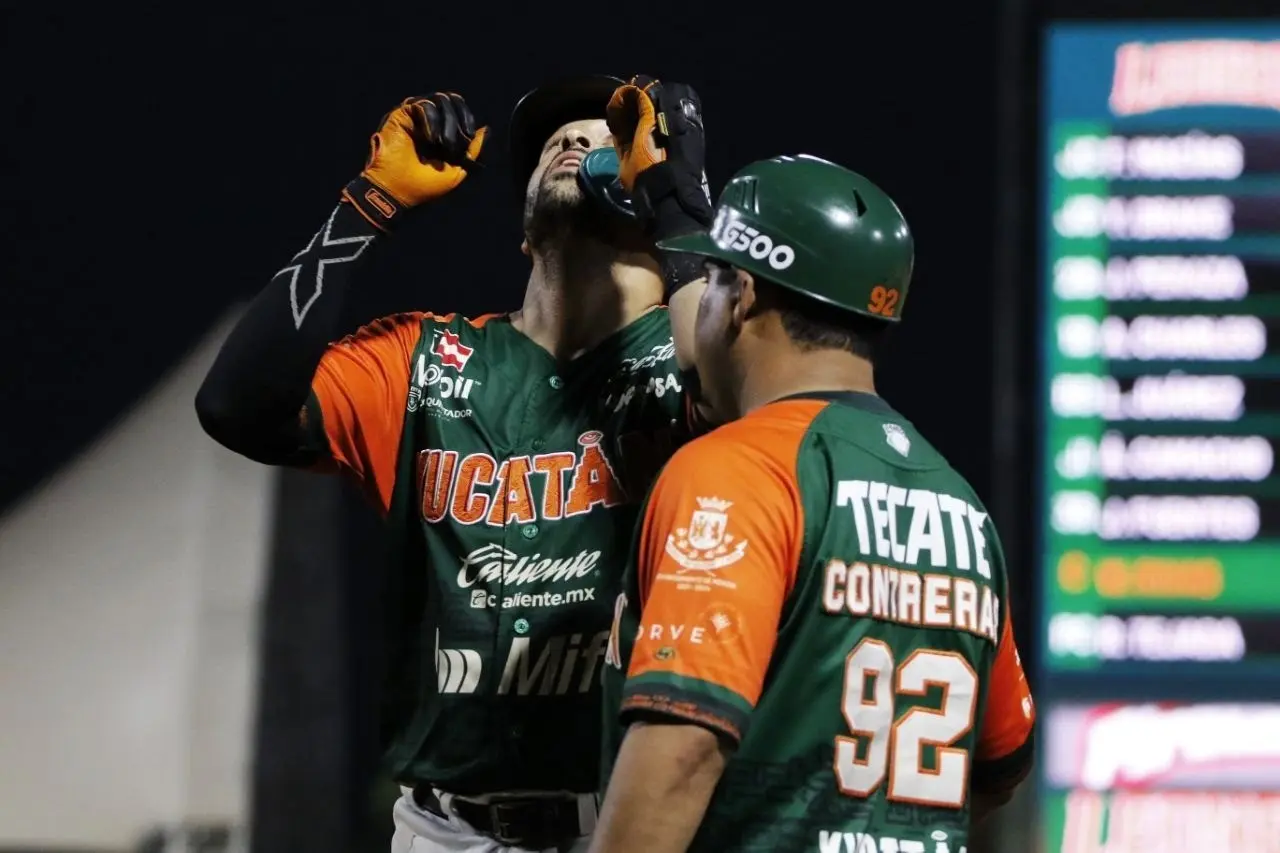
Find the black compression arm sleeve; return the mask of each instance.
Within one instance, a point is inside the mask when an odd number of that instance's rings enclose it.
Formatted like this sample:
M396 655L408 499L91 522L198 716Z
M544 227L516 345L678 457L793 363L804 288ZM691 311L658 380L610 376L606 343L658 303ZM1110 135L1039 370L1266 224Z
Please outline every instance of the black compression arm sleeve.
M340 203L309 243L277 274L254 300L228 337L196 396L197 415L204 430L222 445L249 458L268 464L308 465L318 461L322 448L310 447L299 415L310 393L312 378L328 345L341 336L340 313L345 294L367 250L379 232L347 203Z

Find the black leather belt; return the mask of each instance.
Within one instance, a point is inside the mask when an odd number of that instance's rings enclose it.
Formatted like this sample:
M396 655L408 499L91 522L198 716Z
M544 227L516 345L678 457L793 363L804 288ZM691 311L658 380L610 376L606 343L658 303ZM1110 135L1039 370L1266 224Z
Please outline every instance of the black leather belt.
M499 799L485 804L454 796L450 801L450 811L478 832L505 845L537 849L558 847L577 840L582 834L577 800L572 798L521 798ZM413 799L419 807L442 818L449 818L430 785L418 785L413 788Z

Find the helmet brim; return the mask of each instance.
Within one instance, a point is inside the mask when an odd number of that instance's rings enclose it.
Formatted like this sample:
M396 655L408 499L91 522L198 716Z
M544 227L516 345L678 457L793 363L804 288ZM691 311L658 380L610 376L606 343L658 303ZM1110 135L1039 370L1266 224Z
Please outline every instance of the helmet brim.
M717 245L711 238L708 232L695 232L665 239L657 242L657 248L664 251L688 253L713 258L720 258L723 254Z

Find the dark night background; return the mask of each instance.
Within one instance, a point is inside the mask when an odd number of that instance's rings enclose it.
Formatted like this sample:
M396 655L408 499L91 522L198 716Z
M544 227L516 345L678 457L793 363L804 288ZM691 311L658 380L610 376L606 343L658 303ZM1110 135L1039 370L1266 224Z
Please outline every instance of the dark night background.
M971 481L1000 524L1013 571L1030 562L1029 440L1035 427L1029 378L1036 331L1033 198L1038 23L1055 9L1016 2L832 4L804 1L770 5L686 2L644 6L369 4L330 11L175 4L155 9L108 4L69 11L4 4L3 17L3 272L0 276L0 511L13 504L136 403L230 308L252 296L319 227L344 183L359 170L378 118L405 96L446 89L460 92L495 133L485 151L486 168L380 248L365 286L347 307L351 328L380 314L414 309L475 314L517 308L528 272L503 153L506 120L519 95L552 77L580 72L643 73L692 83L704 98L712 192L750 160L786 153L811 153L863 172L896 199L916 234L917 264L910 302L879 377L880 389ZM1148 4L1057 4L1058 13L1157 11ZM1015 621L1026 635L1034 581L1017 576ZM358 556L369 535L368 517L353 509L347 552ZM290 589L274 577L267 613ZM282 488L317 488L312 477Z
M344 182L361 167L367 142L381 115L404 96L442 89L459 90L500 137L513 104L524 91L553 76L597 69L624 76L639 71L692 82L704 98L713 189L752 159L783 153L813 153L864 171L896 198L917 234L919 260L910 313L884 372L884 391L985 491L989 434L990 288L994 239L995 9L943 12L929 31L892 36L888 22L864 32L804 21L793 4L766 17L690 3L675 12L651 11L630 27L601 10L580 15L560 6L509 17L495 9L484 33L474 10L448 17L425 3L367 12L235 15L183 9L143 16L112 9L69 14L10 12L5 55L12 105L5 142L12 165L3 231L10 241L0 305L8 357L2 381L0 501L11 501L75 447L82 446L152 384L229 306L254 294L321 224ZM528 272L500 143L486 148L487 169L383 253L384 272L350 308L353 325L387 311L413 309L475 313L516 307Z

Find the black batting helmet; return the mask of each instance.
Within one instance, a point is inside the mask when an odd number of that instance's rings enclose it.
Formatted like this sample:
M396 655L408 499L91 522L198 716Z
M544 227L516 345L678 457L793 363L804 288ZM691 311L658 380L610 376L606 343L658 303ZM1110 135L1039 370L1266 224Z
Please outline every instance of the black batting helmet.
M543 147L551 135L562 126L572 121L594 118L605 118L607 105L614 91L626 81L609 75L583 75L557 80L528 92L517 103L511 116L509 132L509 156L516 191L520 200L524 198L529 180L537 165Z

